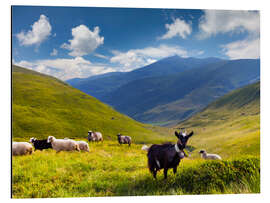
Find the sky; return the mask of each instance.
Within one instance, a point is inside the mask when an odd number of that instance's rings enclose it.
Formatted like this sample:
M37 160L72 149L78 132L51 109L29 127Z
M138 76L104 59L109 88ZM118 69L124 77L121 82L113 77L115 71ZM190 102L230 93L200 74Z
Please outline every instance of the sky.
M116 71L127 72L147 65L169 56L178 55L182 57L194 57L198 58L215 57L226 59L255 59L260 58L260 15L258 11L236 10L199 10L177 9L159 9L125 8L77 7L12 6L12 62L17 65L50 75L63 80L74 78L84 78L99 74Z

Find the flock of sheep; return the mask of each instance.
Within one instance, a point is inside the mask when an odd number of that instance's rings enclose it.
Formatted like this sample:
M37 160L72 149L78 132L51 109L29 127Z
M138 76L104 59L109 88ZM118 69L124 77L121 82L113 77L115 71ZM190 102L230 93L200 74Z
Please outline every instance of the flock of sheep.
M167 179L167 173L168 169L172 168L175 174L178 166L180 162L184 157L188 157L184 150L189 139L194 133L180 132L175 131L175 135L178 139L176 143L177 144L167 143L159 145L158 144L154 144L149 147L145 145L141 149L147 151L148 165L149 170L153 175L156 179L157 172L162 169L164 170L164 178ZM21 155L32 154L34 146L34 150L41 150L51 148L57 152L64 151L84 151L89 152L89 146L87 142L83 141L76 141L72 139L67 138L61 139L57 139L53 136L48 136L48 138L43 140L39 140L35 138L30 138L30 143L26 142L12 142L12 155ZM99 141L103 141L103 137L100 132L96 132L88 131L88 142L93 141L97 142ZM221 160L220 156L216 154L209 154L204 150L200 150L201 157L204 159L210 159ZM119 144L126 144L131 145L131 136L124 136L119 133L117 137Z
M47 139L39 140L35 138L30 138L30 143L26 142L12 142L12 155L21 155L32 154L33 150L40 150L52 148L53 149L57 152L64 151L84 151L89 152L89 146L87 142L83 141L77 141L67 138L61 139L57 139L53 136L48 136L48 138ZM96 132L88 131L88 141L94 141L98 142L99 141L103 141L103 137L101 133L100 132ZM127 136L124 136L119 133L117 136L119 144L126 144L131 145L131 137Z

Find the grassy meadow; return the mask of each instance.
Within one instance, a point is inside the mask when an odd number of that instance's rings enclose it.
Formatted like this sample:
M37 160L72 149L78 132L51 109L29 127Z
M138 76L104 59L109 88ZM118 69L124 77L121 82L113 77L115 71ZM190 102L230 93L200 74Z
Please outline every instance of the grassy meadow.
M237 90L219 99L211 104L201 112L174 127L168 128L143 124L121 114L102 102L52 77L41 74L22 68L13 66L12 73L12 141L28 141L32 137L44 139L51 135L60 138L68 137L77 140L86 140L88 130L100 131L104 136L104 143L89 143L90 152L63 152L57 153L53 150L36 151L31 155L12 157L12 198L74 197L112 196L147 195L213 194L260 193L260 84L256 83ZM176 176L170 169L167 180L163 180L163 172L159 172L157 180L154 180L147 167L147 161L146 152L141 150L143 143L151 144L171 141L176 142L174 131L184 126L188 131L194 130L194 134L189 141L188 146L190 156L181 161ZM205 148L209 153L216 153L223 157L223 161L208 161L200 159L198 151ZM133 142L131 146L117 144L116 136L118 132L132 137Z
M36 151L32 155L20 156L14 156L12 164L13 173L12 184L12 190L13 198L34 198L57 197L81 197L104 196L155 195L205 194L216 194L227 193L231 194L240 193L256 193L260 192L259 181L259 157L253 156L239 157L235 159L230 159L222 161L207 161L190 157L181 161L176 176L170 169L167 180L163 180L163 173L159 172L156 181L152 176L148 170L146 152L141 150L141 144L133 144L130 148L126 145L121 146L115 141L105 141L102 143L90 143L90 152L63 152L57 153L51 149L40 152Z

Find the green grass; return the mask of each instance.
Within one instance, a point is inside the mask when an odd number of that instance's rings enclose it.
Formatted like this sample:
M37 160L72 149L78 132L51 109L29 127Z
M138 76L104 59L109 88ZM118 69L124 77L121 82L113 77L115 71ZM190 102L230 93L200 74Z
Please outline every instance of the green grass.
M93 97L89 96L61 81L55 78L29 70L15 66L12 67L12 115L13 117L12 122L13 140L24 140L33 137L42 138L46 138L50 135L60 138L68 137L73 138L86 138L88 130L100 131L103 135L105 139L114 140L118 132L132 137L134 142L140 143L157 142L162 142L173 137L163 136L159 133L150 130L150 126L138 122L124 115L119 113L109 106L104 104Z
M250 156L220 161L207 161L199 159L185 159L181 162L176 175L170 169L167 180L163 180L163 173L159 172L156 181L152 176L148 170L146 152L141 150L141 145L133 145L129 148L126 144L121 146L115 142L111 141L104 141L104 143L90 143L90 152L63 152L57 153L53 150L37 151L32 155L20 156L13 157L12 167L13 173L12 183L13 185L12 190L13 198L77 197L104 196L157 195L203 194L238 193L260 193L260 162L258 157L254 156Z
M256 83L251 85L250 85L232 92L219 99L211 104L201 112L195 115L186 121L179 124L175 127L184 127L195 132L195 133L189 143L196 148L191 157L199 157L199 149L205 149L210 153L218 153L224 158L238 157L240 155L245 154L259 156L260 154L260 83Z

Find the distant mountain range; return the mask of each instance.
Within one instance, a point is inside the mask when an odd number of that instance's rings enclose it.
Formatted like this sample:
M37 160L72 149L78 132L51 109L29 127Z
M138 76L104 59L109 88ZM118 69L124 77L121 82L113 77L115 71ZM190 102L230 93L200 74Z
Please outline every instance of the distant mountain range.
M66 81L72 86L79 89L84 92L91 95L112 106L117 110L137 120L142 122L159 124L160 125L173 124L187 118L200 110L219 97L235 89L255 82L260 79L260 59L225 60L217 58L207 58L203 59L193 58L182 58L178 56L173 56L161 60L149 65L133 71L124 73L120 72L110 73L83 79L74 79Z

